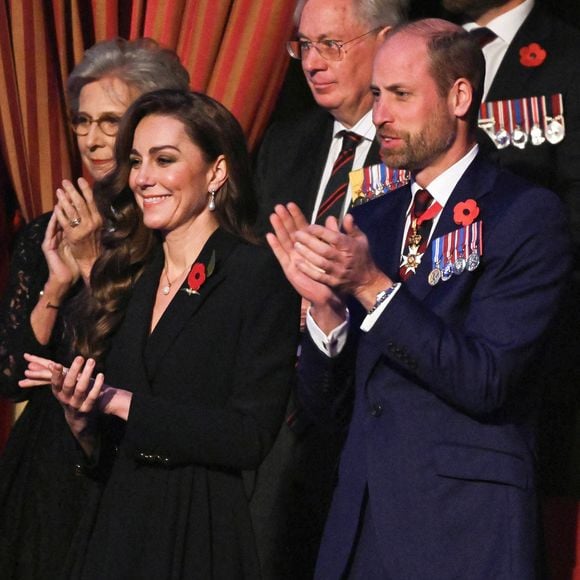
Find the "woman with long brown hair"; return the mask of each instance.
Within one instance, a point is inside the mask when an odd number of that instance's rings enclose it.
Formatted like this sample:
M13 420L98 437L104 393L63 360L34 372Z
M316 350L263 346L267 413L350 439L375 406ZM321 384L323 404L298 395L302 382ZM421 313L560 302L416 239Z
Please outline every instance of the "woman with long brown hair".
M88 283L92 266L101 249L100 242L104 222L96 207L97 199L88 180L81 178L76 182L65 180L57 190L57 202L53 212L42 215L25 226L15 245L10 272L10 283L0 309L0 396L27 401L26 407L14 426L0 461L0 577L21 580L41 580L60 577L59 571L82 510L86 491L93 484L63 458L69 448L74 449L62 411L46 386L27 390L20 389L18 383L26 367L22 352L31 352L63 361L69 361L71 343L64 322L73 300ZM66 81L71 126L84 167L92 180L100 180L114 167L114 147L120 119L131 102L142 93L159 88L188 88L189 76L175 52L164 48L151 39L126 40L120 38L97 43L87 50Z
M96 476L105 483L98 502L89 507L71 559L70 577L87 579L166 578L260 578L260 573L248 504L252 490L253 475L270 448L283 420L295 354L300 306L268 248L256 244L252 232L257 206L251 187L245 141L239 124L224 107L206 95L162 90L140 97L128 110L117 140L117 169L99 185L108 219L113 226L103 237L104 252L92 269L90 302L78 310L76 343L78 355L66 372L61 365L50 364L53 393L62 405L70 426ZM30 378L45 376L45 370L27 373Z

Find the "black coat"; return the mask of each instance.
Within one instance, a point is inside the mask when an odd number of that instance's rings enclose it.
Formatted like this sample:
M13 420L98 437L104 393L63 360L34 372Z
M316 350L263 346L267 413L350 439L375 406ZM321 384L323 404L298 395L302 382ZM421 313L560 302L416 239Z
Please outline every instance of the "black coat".
M556 145L545 142L539 146L528 144L523 150L512 146L498 150L486 134L480 131L478 140L482 149L492 161L534 182L541 184L558 193L567 205L575 248L576 270L580 268L580 31L563 22L537 3L520 28L509 47L497 72L486 98L486 102L534 96L549 96L559 93L563 94L566 135L563 141ZM548 53L541 66L527 67L520 63L520 49L536 42Z
M256 492L251 505L262 563L268 578L275 580L307 580L312 577L316 557L334 486L339 454L345 434L324 430L311 423L295 401L290 400L287 424L283 425L273 451L260 470ZM269 229L269 216L276 204L294 201L309 219L312 214L332 139L334 118L324 109L316 108L302 114L298 119L279 121L270 126L259 150L255 171L256 190L260 201L259 229L265 232ZM380 162L378 142L374 141L363 165L372 165Z
M580 319L577 306L580 295L580 32L555 16L537 3L516 34L503 59L486 98L488 102L522 97L563 95L566 133L563 141L555 145L545 141L540 147L529 144L522 150L512 146L498 150L485 133L480 130L478 140L482 150L493 161L499 165L555 191L565 202L572 240L574 257L574 277L573 284L565 299L562 316L556 325L558 329L547 351L546 362L538 379L545 387L545 399L542 407L540 437L540 468L544 490L551 494L562 495L578 494L579 482L572 475L573 448L578 444L576 417L580 402L577 386L580 380L580 368L576 361L580 342ZM546 58L540 66L528 67L521 65L519 50L536 42L546 51Z
M29 352L68 364L68 341L63 336L62 317L58 319L49 345L40 345L35 338L29 319L48 276L48 270L41 246L51 214L45 214L26 225L18 237L12 256L9 284L0 308L0 396L16 400L27 400L27 405L12 428L9 439L0 456L0 578L23 580L42 580L62 577L60 572L83 510L88 492L94 485L93 481L79 476L74 463L69 458L76 450L75 442L71 435L60 405L46 386L29 389L20 389L17 384L27 366L22 353ZM66 311L68 300L61 305L61 314ZM76 286L68 297L71 298L80 287Z
M163 254L159 252L136 285L123 322L114 339L106 364L106 383L134 392L129 417L117 441L118 450L98 504L89 508L75 548L71 578L120 579L260 578L259 569L248 504L253 488L253 475L270 448L283 418L294 363L298 325L298 301L269 250L243 243L218 229L206 244L197 261L209 264L215 255L215 268L196 295L180 289L150 335L150 316L163 266Z

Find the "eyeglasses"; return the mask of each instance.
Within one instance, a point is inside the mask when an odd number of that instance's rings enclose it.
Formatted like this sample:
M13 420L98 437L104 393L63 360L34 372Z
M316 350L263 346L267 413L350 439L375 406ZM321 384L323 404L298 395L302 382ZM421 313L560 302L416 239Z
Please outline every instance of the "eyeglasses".
M109 114L103 115L97 119L93 119L89 115L83 114L78 114L73 117L71 121L72 128L75 134L81 136L87 136L93 123L96 123L101 131L108 136L114 136L117 134L121 118L115 115Z
M330 61L340 61L346 53L345 46L381 29L381 27L377 27L357 37L345 42L335 40L327 39L319 41L312 41L303 39L288 41L286 47L289 54L293 59L301 60L306 57L309 51L314 47L323 59Z

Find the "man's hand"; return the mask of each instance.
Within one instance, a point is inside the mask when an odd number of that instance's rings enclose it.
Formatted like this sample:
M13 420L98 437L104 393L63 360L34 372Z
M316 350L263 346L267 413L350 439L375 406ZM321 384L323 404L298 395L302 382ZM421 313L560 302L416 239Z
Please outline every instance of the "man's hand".
M332 216L327 219L325 226L313 225L297 230L294 235L295 242L294 249L304 260L296 260L296 267L311 279L313 283L317 282L331 288L340 295L351 294L368 310L374 305L377 293L392 285L391 279L378 269L371 256L367 237L356 225L351 214L346 214L343 224L344 232L339 231L337 220Z
M343 322L346 317L346 310L343 297L329 287L312 276L312 272L317 273L317 268L312 266L297 250L296 243L296 237L298 233L309 228L309 224L296 204L290 202L286 207L282 205L277 205L274 213L269 217L275 233L268 233L266 237L288 280L302 297L310 303L317 314L314 318L322 331L328 332Z

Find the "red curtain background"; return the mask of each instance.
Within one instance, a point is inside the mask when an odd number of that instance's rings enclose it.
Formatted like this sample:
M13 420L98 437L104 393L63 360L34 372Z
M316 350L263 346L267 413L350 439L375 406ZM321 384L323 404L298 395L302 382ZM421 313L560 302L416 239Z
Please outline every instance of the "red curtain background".
M117 36L132 38L147 36L176 51L190 72L193 89L206 92L226 105L242 124L251 147L258 140L270 115L289 63L282 44L291 34L293 2L276 0L51 0L0 0L0 152L5 161L25 219L29 219L52 208L55 187L63 177L70 177L80 170L74 143L67 125L64 85L71 69L82 57L83 51L95 42Z
M258 142L272 111L288 65L283 43L291 34L294 2L290 0L0 0L0 294L6 281L10 239L13 232L6 213L5 191L13 190L25 219L29 220L52 208L55 188L63 178L78 175L81 169L73 137L68 129L64 89L67 76L87 48L98 41L119 36L132 39L146 35L175 50L191 75L192 89L206 92L226 105L242 124L251 148ZM580 580L580 567L575 566L580 550L577 530L579 525L577 500L561 498L550 501L545 512L548 555L553 579ZM12 423L11 407L0 401L0 450Z
M0 153L5 169L1 182L11 184L25 220L30 220L53 207L55 189L62 179L80 175L81 168L74 140L68 127L64 88L67 76L89 46L98 41L119 36L130 39L147 36L176 51L190 73L192 89L206 92L226 105L242 124L251 149L260 137L272 111L288 65L283 43L291 35L294 1L284 0L0 0ZM5 283L10 232L4 198L0 204L0 291ZM0 401L0 449L11 423L11 406ZM5 196L4 186L0 195Z

